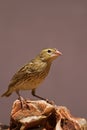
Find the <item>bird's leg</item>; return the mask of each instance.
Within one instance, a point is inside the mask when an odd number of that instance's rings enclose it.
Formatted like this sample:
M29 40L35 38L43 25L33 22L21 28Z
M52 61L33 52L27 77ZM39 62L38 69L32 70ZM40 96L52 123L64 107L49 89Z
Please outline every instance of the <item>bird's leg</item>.
M22 103L21 97L18 90L16 92L19 98L21 104L21 108L23 108L23 104Z
M52 105L55 103L53 101L49 101L49 100L39 96L34 93L36 92L35 89L32 89L32 95L42 100L44 100L48 103Z
M42 100L46 100L46 101L48 100L44 98L37 95L36 95L35 91L36 93L35 89L32 89L32 95Z
M23 108L23 103L21 97L19 93L19 91L16 91L17 94L19 98L21 105L22 110ZM24 103L25 103L28 109L30 109L28 104L27 103L25 99L24 98Z

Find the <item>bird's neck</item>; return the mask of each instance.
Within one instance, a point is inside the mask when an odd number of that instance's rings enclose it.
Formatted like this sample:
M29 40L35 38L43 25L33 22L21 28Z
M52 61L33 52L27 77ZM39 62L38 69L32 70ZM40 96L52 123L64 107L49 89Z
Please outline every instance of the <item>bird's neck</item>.
M37 62L41 63L39 64L38 65L40 73L42 70L44 73L44 70L47 74L49 72L52 62L47 61L43 61L40 57L37 57L36 59L36 63Z
M41 62L46 63L48 67L50 67L52 63L52 60L49 59L49 60L44 59L44 58L39 55L34 59L37 61Z
M51 62L46 62L46 66L44 70L44 71L46 74L47 76L48 74L51 66Z

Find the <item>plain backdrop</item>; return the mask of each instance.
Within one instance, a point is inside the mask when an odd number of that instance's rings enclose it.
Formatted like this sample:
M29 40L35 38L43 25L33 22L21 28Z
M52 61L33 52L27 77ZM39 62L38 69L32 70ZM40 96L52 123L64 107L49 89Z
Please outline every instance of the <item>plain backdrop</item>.
M9 82L15 72L22 66L33 58L44 48L50 47L59 49L64 55L60 57L53 62L50 72L48 76L44 82L40 86L37 90L37 94L41 96L50 100L54 100L57 105L66 106L71 112L74 116L87 118L87 1L85 0L13 0L4 0L0 2L0 95L7 90ZM9 124L10 118L10 114L13 102L19 97L14 93L8 98L0 98L0 122L2 123ZM23 91L25 92L20 92L23 97L32 99L37 100L31 95L30 91Z

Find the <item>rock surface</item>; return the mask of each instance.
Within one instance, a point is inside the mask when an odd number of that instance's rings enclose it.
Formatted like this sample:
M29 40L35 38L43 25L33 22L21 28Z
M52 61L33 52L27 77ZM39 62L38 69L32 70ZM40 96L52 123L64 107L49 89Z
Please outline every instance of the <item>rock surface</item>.
M8 130L10 128L8 127L10 126L6 125L0 123L0 130Z
M69 110L65 107L61 106L57 106L54 104L50 104L45 101L41 100L34 101L28 100L24 101L26 100L22 99L22 106L23 106L21 109L21 104L19 100L16 100L13 104L11 113L10 122L10 126L9 130L87 130L87 121L83 118L78 118L74 117L71 115Z
M77 118L71 115L70 111L65 107L63 106L57 106L54 104L50 104L45 101L41 100L34 101L28 100L24 100L22 97L22 107L21 109L21 104L19 100L16 100L13 104L11 113L10 118L10 126L5 125L1 124L0 125L0 130L87 130L87 123L86 119L82 118Z

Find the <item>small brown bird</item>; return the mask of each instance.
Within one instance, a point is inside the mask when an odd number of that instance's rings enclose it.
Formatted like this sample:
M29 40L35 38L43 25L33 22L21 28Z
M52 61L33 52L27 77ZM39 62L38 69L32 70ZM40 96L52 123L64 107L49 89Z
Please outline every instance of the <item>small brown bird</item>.
M37 57L29 62L29 63L25 65L16 73L15 74L12 78L8 87L8 89L2 96L2 97L4 96L8 97L9 96L15 91L17 94L21 102L21 96L20 98L19 90L32 90L32 95L37 97L41 99L45 99L35 94L35 90L39 85L46 77L47 76L51 66L53 60L57 58L60 54L61 56L61 51L60 53L57 49L53 48L46 48L48 49L43 49L40 53L40 54L36 56Z

